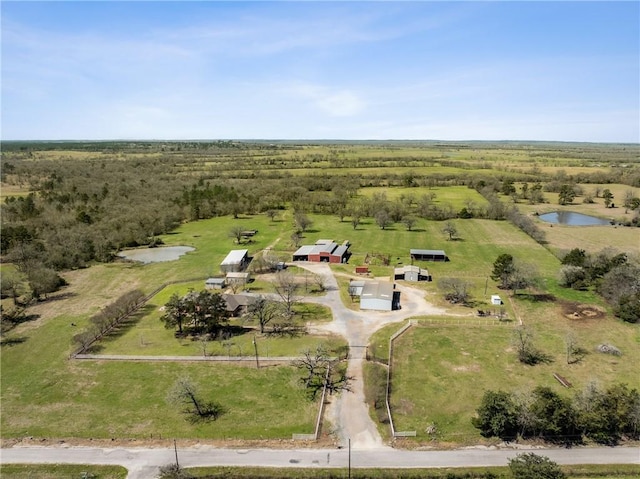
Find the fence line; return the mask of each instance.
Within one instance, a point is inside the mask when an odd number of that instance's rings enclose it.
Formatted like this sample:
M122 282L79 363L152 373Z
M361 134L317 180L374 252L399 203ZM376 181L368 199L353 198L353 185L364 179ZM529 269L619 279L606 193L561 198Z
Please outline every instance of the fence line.
M185 283L200 280L203 278L194 278L171 281L164 283L147 295L142 298L141 299L133 310L124 315L115 323L102 333L97 336L86 345L82 345L70 354L69 359L76 359L77 356L89 349L95 343L110 333L122 321L128 317L136 313L141 307L145 306L148 301L166 287L173 284Z
M324 408L327 388L328 384L330 371L330 367L328 367L326 372L324 384L322 393L321 397L319 410L316 422L315 431L313 434L308 434L296 433L292 434L292 440L312 440L317 441L319 437L320 432L320 428L324 412Z
M392 371L393 343L396 339L414 325L416 321L411 320L389 338L389 352L387 374L386 398L385 399L391 432L392 437L399 437L416 436L416 431L396 431L394 425L389 401L391 389Z
M440 318L425 318L423 319L415 320L417 324L424 324L457 325L482 326L507 326L513 324L513 320L485 319L470 318L466 319Z

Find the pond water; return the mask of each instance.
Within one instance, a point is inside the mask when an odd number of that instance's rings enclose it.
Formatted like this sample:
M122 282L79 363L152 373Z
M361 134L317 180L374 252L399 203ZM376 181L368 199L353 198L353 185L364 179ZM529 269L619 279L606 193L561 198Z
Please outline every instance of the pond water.
M609 220L604 219L569 211L560 211L558 212L553 212L540 215L539 218L544 221L550 223L574 226L610 225Z
M172 261L179 259L180 257L188 252L196 250L195 248L186 246L173 246L169 247L161 247L124 250L118 253L118 256L129 260L141 262L146 264L150 263Z

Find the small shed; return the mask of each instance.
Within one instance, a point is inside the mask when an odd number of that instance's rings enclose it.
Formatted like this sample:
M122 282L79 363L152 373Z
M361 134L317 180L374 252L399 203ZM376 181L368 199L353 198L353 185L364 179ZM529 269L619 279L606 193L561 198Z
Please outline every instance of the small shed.
M491 295L491 304L494 305L501 305L504 303L499 295Z
M244 270L250 261L248 254L248 250L243 249L241 250L231 250L220 265L220 270L226 273L231 272L239 272Z
M367 266L356 266L355 271L356 274L369 274L369 267Z
M231 283L244 285L250 281L250 273L246 272L229 272L226 276L226 280L227 284L231 284Z
M365 284L365 280L351 280L349 284L349 295L353 297L355 296L360 297Z
M212 278L208 278L205 282L205 288L208 289L222 289L226 286L226 282L225 278L213 277Z

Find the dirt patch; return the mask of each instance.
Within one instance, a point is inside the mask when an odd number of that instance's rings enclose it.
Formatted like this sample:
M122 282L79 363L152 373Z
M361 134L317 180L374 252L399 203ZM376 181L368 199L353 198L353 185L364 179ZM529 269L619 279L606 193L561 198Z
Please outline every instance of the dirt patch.
M157 438L142 439L128 438L101 439L95 438L45 438L28 436L30 437L0 439L0 448L7 448L17 446L59 446L63 445L70 446L97 447L126 447L173 448L174 444L173 439ZM298 441L290 439L250 440L191 440L185 439L177 441L177 447L195 447L199 445L204 445L225 448L236 448L240 449L257 448L292 449L337 447L332 436L322 435L318 441Z
M567 302L561 304L562 311L562 315L568 319L573 320L600 319L606 317L606 311L598 306L588 304L572 303Z

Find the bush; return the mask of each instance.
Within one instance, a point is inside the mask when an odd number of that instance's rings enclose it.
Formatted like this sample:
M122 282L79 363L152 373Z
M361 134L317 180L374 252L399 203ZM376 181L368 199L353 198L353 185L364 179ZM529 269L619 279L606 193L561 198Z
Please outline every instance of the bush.
M518 454L515 458L509 460L509 467L513 475L514 479L563 479L566 477L558 465L545 456L539 456L533 453Z

